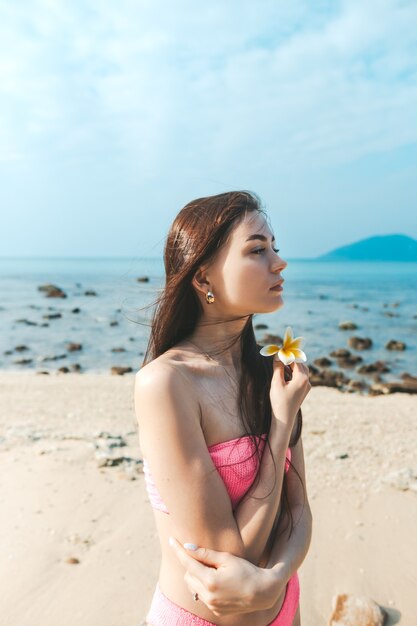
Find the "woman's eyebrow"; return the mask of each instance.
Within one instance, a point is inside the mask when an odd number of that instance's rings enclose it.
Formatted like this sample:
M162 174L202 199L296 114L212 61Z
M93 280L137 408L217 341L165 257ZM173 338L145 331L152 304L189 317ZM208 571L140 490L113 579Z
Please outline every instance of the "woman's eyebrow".
M250 235L246 240L247 241L258 239L262 241L267 241L268 238L265 236L261 234L252 234L254 235ZM271 239L271 241L275 241L275 236L273 235Z

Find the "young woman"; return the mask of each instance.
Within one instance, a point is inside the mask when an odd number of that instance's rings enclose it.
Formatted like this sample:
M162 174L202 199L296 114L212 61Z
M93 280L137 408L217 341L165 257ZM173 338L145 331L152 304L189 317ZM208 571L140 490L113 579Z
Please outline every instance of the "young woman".
M252 325L253 314L273 312L282 306L282 272L287 265L274 247L274 237L256 194L237 191L198 199L186 205L177 215L168 234L164 253L166 283L155 310L147 353L135 380L135 403L147 490L154 510L162 555L159 578L146 621L152 626L192 625L247 626L296 626L299 622L299 584L296 570L308 550L311 528L311 514L305 492L304 460L301 440L302 418L300 407L310 388L307 366L299 362L285 369L281 362L260 356ZM206 547L192 558L176 541ZM299 545L288 537L298 538Z

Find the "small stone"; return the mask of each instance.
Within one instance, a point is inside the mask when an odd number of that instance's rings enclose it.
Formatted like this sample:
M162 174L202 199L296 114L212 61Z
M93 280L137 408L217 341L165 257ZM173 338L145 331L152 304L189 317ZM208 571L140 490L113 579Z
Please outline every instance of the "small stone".
M313 365L309 367L310 373L309 380L312 386L325 386L337 388L341 388L345 384L349 383L349 379L345 376L343 372L337 371L333 371L325 368L325 369L318 371L314 371L314 366Z
M67 358L67 354L62 354L58 355L53 355L41 356L36 359L40 362L51 361L59 360L62 359Z
M357 371L360 374L367 374L377 372L381 373L385 373L390 372L390 369L384 361L378 361L369 364L365 364L358 368Z
M50 297L58 298L56 297L62 298L66 298L67 296L62 289L55 285L51 284L46 284L38 286L38 291L44 292L46 296L47 297L52 298Z
M115 435L113 436L106 432L102 434L104 435L98 437L95 443L97 449L105 450L120 447L124 447L128 445L121 435Z
M113 366L111 369L111 374L114 375L123 375L127 373L129 373L133 371L134 370L130 367Z
M332 460L341 459L345 459L349 457L348 453L344 452L330 451L326 456L327 459Z
M373 393L373 395L381 394L402 393L408 393L413 394L417 393L417 382L415 378L409 379L405 378L401 383L401 381L378 383L375 384L370 387L369 391Z
M355 596L348 594L340 594L333 597L332 602L333 611L329 622L329 626L383 626L387 614L385 610L368 597L362 596Z
M344 358L349 357L351 356L351 352L349 350L342 348L341 348L331 352L330 355L331 357L340 358Z
M417 492L417 471L410 468L402 468L402 469L392 472L384 477L382 478L382 482L402 491L411 490Z
M278 335L277 335L269 333L265 334L261 340L261 344L263 345L272 344L280 345L283 343L283 339Z
M372 347L373 343L371 339L369 338L364 338L353 336L355 337L350 337L348 340L348 345L356 350L362 350L369 349Z
M403 372L400 376L400 378L406 381L411 382L417 383L417 377L413 376L407 372Z
M72 352L82 350L82 344L78 343L70 342L72 343L68 343L66 347L67 351Z
M394 340L390 340L385 346L385 348L389 350L393 350L402 351L406 349L406 344L403 342Z
M71 564L76 564L80 563L79 559L75 557L67 557L69 558L65 559L65 562Z
M339 357L337 358L339 367L348 368L350 368L354 366L363 361L363 358L359 355L351 355L347 357Z
M340 330L355 330L359 327L353 322L349 321L343 321L345 322L340 322L338 327L339 327Z
M355 391L361 391L367 388L367 384L360 380L351 379L346 387Z
M330 360L326 357L319 357L312 362L319 367L328 367L332 365L332 361Z

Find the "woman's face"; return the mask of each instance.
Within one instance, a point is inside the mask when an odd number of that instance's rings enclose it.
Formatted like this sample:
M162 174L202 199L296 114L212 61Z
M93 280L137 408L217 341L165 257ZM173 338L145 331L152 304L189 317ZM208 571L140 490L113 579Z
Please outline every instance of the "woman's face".
M216 312L222 315L247 315L255 313L268 313L276 310L283 305L282 291L270 288L283 280L281 273L288 264L277 254L274 243L274 236L262 214L254 211L248 213L234 228L228 241L219 252L215 260L206 271L206 275L215 298L215 302L210 307L216 306Z

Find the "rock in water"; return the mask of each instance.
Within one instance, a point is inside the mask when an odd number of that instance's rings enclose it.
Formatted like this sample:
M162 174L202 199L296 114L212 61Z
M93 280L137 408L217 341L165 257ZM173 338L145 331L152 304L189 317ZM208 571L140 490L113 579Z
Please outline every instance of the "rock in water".
M280 345L283 343L283 339L278 335L268 333L263 336L261 340L261 344L276 344Z
M326 357L319 357L312 362L319 367L329 367L332 365L332 361Z
M62 298L66 298L67 294L59 287L55 285L51 284L46 284L38 286L38 290L45 293L46 297Z
M358 327L354 322L350 321L344 321L339 323L339 329L342 330L356 330Z
M134 370L130 367L115 366L111 367L111 374L114 375L124 375L125 373L129 373L133 371Z
M391 350L405 350L407 345L403 342L395 340L390 340L385 346L386 349Z
M333 612L330 618L329 626L383 626L386 616L386 612L377 604L371 599L364 596L356 596L348 594L340 594L333 597Z
M346 358L352 356L350 351L346 349L341 348L331 352L330 355L331 357L342 358Z
M372 348L373 344L372 340L369 338L365 337L365 338L353 336L348 339L348 345L356 350L363 350Z
M66 349L70 352L78 351L82 350L82 344L74 342L71 342L66 345Z

